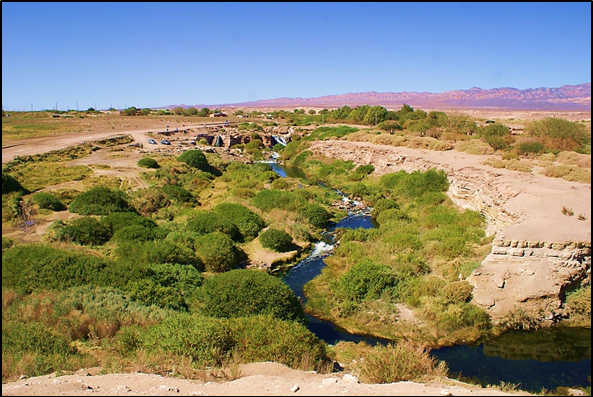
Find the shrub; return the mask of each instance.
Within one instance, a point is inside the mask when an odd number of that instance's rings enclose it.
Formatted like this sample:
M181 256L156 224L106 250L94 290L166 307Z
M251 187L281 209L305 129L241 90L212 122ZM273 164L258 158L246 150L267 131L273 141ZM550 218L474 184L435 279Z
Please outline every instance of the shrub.
M50 193L40 192L42 193L37 193L33 195L32 199L33 203L38 205L41 209L48 209L54 211L61 211L66 209L65 205L60 202L55 196Z
M278 278L259 271L239 269L220 274L206 279L202 287L200 301L202 306L201 310L204 315L227 318L236 317L243 317L264 314L269 314L280 319L305 323L305 318L299 301L290 288Z
M586 150L586 147L591 144L591 135L585 126L577 122L571 122L564 119L548 117L543 119L534 121L526 127L525 131L528 135L537 137L546 148L554 150Z
M455 146L456 151L465 152L470 154L483 155L489 155L494 153L494 149L486 142L485 142L480 139L469 139L471 140L458 142Z
M140 225L148 228L157 226L155 222L148 218L138 215L140 214L129 212L116 212L110 214L106 216L101 217L101 223L102 223L110 227L113 232L115 232L120 229L124 227L135 225Z
M447 284L443 292L445 299L445 304L465 303L471 301L474 287L470 283L466 281L458 281Z
M227 203L223 203L216 206L213 211L222 219L232 223L237 227L243 238L255 238L265 226L265 222L260 216L244 206L237 204Z
M342 297L348 300L359 302L366 300L375 300L380 298L382 292L387 288L395 286L398 281L395 275L387 265L379 265L368 262L363 262L355 265L346 272L338 281L338 286Z
M37 289L61 290L70 287L100 281L102 272L112 267L110 263L94 256L71 252L43 245L18 245L4 251L2 255L2 287L13 287L17 292L30 293Z
M210 170L210 166L205 156L201 150L197 149L195 150L189 150L182 153L177 159L180 161L185 163L194 168L204 171L208 172Z
M411 173L407 173L403 170L396 173L387 174L381 177L380 183L395 195L411 199L416 199L429 192L446 192L449 185L446 174L442 170L438 171L431 169L425 172L415 171Z
M410 342L401 341L395 345L391 344L387 346L378 345L372 348L364 357L360 370L361 376L364 381L368 383L391 383L403 381L425 381L436 377L441 378L447 376L448 370L445 362L440 362L434 358L429 354L430 348Z
M119 243L124 242L140 242L156 240L163 239L166 237L166 232L158 227L145 226L138 224L134 225L126 226L116 231L113 235L112 240Z
M269 229L262 233L259 237L259 239L263 247L274 251L281 252L285 252L291 250L293 243L292 237L284 231L275 229Z
M187 223L186 228L189 231L202 235L216 232L220 232L230 236L233 240L237 241L241 236L238 228L232 223L218 214L212 212L200 211L193 215L192 214L192 219Z
M154 213L163 208L167 207L172 203L169 199L160 189L154 188L149 188L145 189L136 190L133 194L133 205L141 214L146 216Z
M114 212L135 212L128 202L126 196L122 191L114 190L100 186L82 193L76 197L69 207L69 211L73 213L78 213L82 215L107 215Z
M303 370L311 370L318 369L314 366L320 361L327 361L327 354L325 344L318 339L307 327L299 323L283 321L271 315L258 315L233 319L229 321L233 337L239 349L239 355L243 362L253 362L272 361Z
M2 171L2 194L5 194L13 192L21 192L25 194L29 193L14 177Z
M517 147L517 152L520 154L526 155L531 154L537 154L543 151L544 149L544 145L540 142L522 142L524 143L520 143Z
M112 236L112 231L108 226L101 223L96 219L91 217L84 217L73 220L62 229L62 239L68 240L83 245L101 245L107 242Z
M180 186L174 185L164 185L161 189L169 199L174 201L178 203L186 203L195 201L195 200L190 191Z
M382 198L378 200L375 203L371 212L371 216L376 219L383 211L391 209L399 209L399 205L395 202L397 201L387 198Z
M200 237L196 240L195 249L197 255L204 264L206 271L215 272L226 272L237 266L240 260L238 251L233 241L228 235L218 232L214 232Z
M116 256L119 258L120 262L124 262L138 264L159 264L166 263L188 265L192 265L199 269L203 266L201 261L196 255L192 247L184 247L176 245L166 240L155 240L153 241L145 241L140 243L136 242L121 242L115 252Z
M257 193L251 202L256 207L265 212L268 212L275 208L291 211L298 210L305 202L302 198L291 192L272 189L264 189Z
M14 245L14 240L8 237L2 236L2 252L3 252Z
M146 168L151 168L155 169L160 168L160 166L156 160L152 158L148 157L144 157L139 160L137 164L138 166Z
M328 226L332 216L327 210L319 205L315 204L307 204L299 213L306 218L311 225L318 228L322 229Z
M199 365L221 366L235 345L229 328L223 320L195 316L179 313L170 316L158 325L140 331L141 346L149 352L156 352L189 357Z

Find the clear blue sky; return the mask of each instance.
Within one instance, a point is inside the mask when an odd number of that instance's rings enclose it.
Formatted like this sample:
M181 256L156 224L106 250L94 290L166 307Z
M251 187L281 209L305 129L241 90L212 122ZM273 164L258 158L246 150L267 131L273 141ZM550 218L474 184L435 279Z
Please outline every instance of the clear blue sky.
M97 104L98 108L131 106L152 107L176 104L216 104L285 97L305 97L373 91L382 92L423 91L437 93L455 89L513 87L521 89L579 84L591 82L591 3L204 3L18 3L2 2L2 102L5 109L53 108L57 101L59 109L87 108Z

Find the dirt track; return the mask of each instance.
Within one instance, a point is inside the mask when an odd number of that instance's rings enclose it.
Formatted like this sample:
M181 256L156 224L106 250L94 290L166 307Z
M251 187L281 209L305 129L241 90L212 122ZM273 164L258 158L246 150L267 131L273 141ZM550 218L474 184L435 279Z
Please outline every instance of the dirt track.
M390 384L362 384L349 375L338 373L322 375L311 372L292 370L283 365L269 362L248 364L240 366L240 378L233 381L221 382L207 382L140 373L99 375L87 376L87 371L78 371L76 375L61 376L49 375L22 380L2 385L2 396L28 395L32 396L39 395L55 396L62 395L95 395L100 396L123 395L138 395L235 396L315 395L334 396L448 396L491 396L530 395L524 392L511 394L494 389L481 388L450 380L437 381L424 384L412 382L402 382Z

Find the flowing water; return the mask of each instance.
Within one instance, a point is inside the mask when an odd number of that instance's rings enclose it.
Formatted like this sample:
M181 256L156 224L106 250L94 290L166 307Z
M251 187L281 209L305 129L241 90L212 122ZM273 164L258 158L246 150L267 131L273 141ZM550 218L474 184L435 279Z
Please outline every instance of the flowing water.
M436 349L430 353L435 357L448 363L452 378L458 375L484 385L506 383L520 384L521 389L539 392L544 388L552 390L558 387L586 387L591 385L591 330L582 328L552 328L529 332L511 332L472 346L461 345ZM306 300L303 290L305 284L320 274L325 265L324 259L331 255L335 244L333 231L337 228L362 228L367 229L376 227L367 209L359 213L351 214L325 231L323 241L316 243L311 254L289 270L282 279L305 304ZM328 344L335 344L341 341L358 342L363 341L372 345L389 343L387 339L352 334L329 321L323 320L307 315L309 329ZM305 178L305 175L301 169L285 167L271 163L273 170L283 177Z

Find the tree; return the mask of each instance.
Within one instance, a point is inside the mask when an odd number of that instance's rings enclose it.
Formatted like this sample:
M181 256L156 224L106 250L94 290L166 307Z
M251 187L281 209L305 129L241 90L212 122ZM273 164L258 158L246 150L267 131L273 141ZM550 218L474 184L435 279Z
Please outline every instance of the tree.
M205 107L199 111L197 115L200 117L208 117L210 115L211 111L209 108Z
M356 108L352 110L349 116L350 119L356 122L363 122L364 119L366 115L370 108L371 107L367 105L363 105Z
M309 109L308 114L313 115L317 114L317 112L313 109Z
M182 115L184 111L185 110L181 107L176 107L172 110L174 115Z
M363 121L365 124L372 125L376 125L381 122L384 121L387 110L381 106L374 106L369 109L368 110L365 116Z
M398 130L403 130L403 128L399 122L397 121L392 120L388 120L381 123L379 123L378 128L391 134Z

